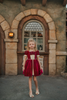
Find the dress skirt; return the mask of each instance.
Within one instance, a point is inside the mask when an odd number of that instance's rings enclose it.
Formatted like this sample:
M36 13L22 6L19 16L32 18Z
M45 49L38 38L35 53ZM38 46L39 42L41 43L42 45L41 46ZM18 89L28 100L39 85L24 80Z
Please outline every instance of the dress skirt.
M24 76L32 76L33 75L38 76L42 74L43 72L42 68L41 70L40 67L39 63L37 59L32 59L34 60L30 59L27 59L25 63L25 69L23 71Z

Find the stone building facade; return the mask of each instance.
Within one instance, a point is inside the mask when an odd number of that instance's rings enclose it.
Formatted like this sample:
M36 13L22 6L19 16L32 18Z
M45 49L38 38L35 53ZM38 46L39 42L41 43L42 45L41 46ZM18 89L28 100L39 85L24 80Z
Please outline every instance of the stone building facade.
M60 74L64 69L65 71L66 61L66 54L67 56L66 47L66 14L66 10L65 6L62 5L63 0L49 0L47 1L45 6L42 5L41 0L27 0L25 6L21 4L22 3L18 0L4 0L3 3L0 3L0 56L0 74L3 75L15 75L22 74L22 63L23 59L22 58L24 54L24 51L22 49L23 42L22 34L23 28L25 23L31 20L36 20L42 23L44 27L45 33L45 44L43 44L43 46L45 45L45 51L41 52L40 51L40 55L44 56L44 75L60 75ZM9 32L13 32L14 33L14 37L13 38L9 38L8 34Z

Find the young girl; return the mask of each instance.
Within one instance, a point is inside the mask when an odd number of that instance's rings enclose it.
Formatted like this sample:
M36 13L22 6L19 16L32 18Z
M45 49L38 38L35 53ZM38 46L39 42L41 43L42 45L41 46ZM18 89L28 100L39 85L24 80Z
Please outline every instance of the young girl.
M36 88L36 92L34 93L38 95L39 94L38 83L36 77L37 76L41 75L43 72L43 70L40 63L39 58L39 51L37 49L35 40L32 39L34 38L30 38L28 41L27 45L27 49L24 53L25 55L23 65L23 72L24 76L28 76L29 78L29 95L30 97L34 97L34 95L32 93L32 83L31 85L32 79L32 75L33 77L33 78Z

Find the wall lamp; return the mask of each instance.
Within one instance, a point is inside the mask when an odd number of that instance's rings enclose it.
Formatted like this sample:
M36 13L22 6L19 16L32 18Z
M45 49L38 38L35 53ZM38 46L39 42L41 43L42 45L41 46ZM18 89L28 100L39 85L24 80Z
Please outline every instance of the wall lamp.
M14 37L14 33L13 32L9 32L8 34L9 38L13 38Z

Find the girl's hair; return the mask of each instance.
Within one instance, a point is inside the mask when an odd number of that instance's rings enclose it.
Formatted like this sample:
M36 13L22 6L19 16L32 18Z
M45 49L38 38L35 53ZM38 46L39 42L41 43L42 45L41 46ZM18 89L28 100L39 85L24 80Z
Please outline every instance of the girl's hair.
M29 42L34 42L35 43L35 47L34 48L36 52L37 48L36 42L33 38L29 38L27 44L27 50L29 50Z

